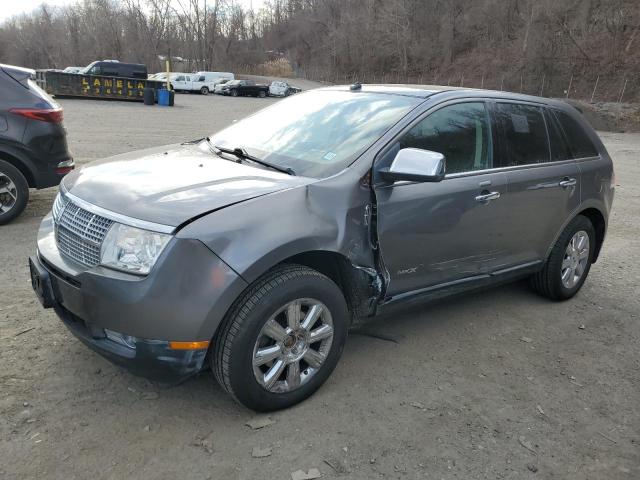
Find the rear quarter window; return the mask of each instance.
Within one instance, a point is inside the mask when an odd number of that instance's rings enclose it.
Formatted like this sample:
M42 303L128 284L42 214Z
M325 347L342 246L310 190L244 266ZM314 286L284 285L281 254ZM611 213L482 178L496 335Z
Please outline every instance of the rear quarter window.
M551 150L551 161L560 161L573 159L572 153L560 127L553 114L547 109L545 109L545 117L547 124Z
M559 110L555 110L554 113L566 137L573 159L581 158L594 157L599 155L598 151L589 137L580 124L568 114Z

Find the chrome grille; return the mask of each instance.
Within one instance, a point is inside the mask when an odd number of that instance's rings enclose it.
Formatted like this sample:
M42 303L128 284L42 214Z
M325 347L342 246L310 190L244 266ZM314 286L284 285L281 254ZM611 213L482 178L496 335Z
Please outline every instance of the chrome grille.
M64 195L60 191L56 196L53 204L52 211L53 218L57 222L68 201Z
M60 252L66 256L82 264L90 267L98 265L100 261L100 252L102 243L109 229L114 222L111 220L83 209L71 201L61 198L57 206L58 198L54 204L54 212L56 240Z

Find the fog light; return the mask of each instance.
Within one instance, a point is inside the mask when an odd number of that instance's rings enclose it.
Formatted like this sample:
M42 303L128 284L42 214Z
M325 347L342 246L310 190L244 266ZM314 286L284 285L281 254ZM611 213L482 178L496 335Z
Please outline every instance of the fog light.
M135 343L136 337L125 335L121 333L105 329L104 328L105 335L108 339L119 344L124 346L128 348L135 349L136 347Z

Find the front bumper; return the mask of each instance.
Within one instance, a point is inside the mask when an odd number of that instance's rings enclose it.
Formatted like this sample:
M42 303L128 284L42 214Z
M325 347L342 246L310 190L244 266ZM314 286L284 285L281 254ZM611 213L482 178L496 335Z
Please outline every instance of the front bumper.
M246 282L198 240L173 238L148 276L141 277L100 267L84 268L60 255L56 245L52 219L49 214L42 222L38 236L38 255L30 258L33 287L45 308L53 308L66 327L85 344L98 353L135 374L167 383L180 382L202 369L207 350L174 350L168 347L170 341L210 341L230 305L246 286Z

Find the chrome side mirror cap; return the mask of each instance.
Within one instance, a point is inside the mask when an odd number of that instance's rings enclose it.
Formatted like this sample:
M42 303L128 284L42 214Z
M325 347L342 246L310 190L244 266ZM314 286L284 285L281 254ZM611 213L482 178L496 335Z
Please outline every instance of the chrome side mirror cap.
M427 150L412 148L406 148L399 150L390 167L381 169L379 171L381 178L390 183L398 181L429 182L439 182L444 179L445 173L445 158L443 154Z

